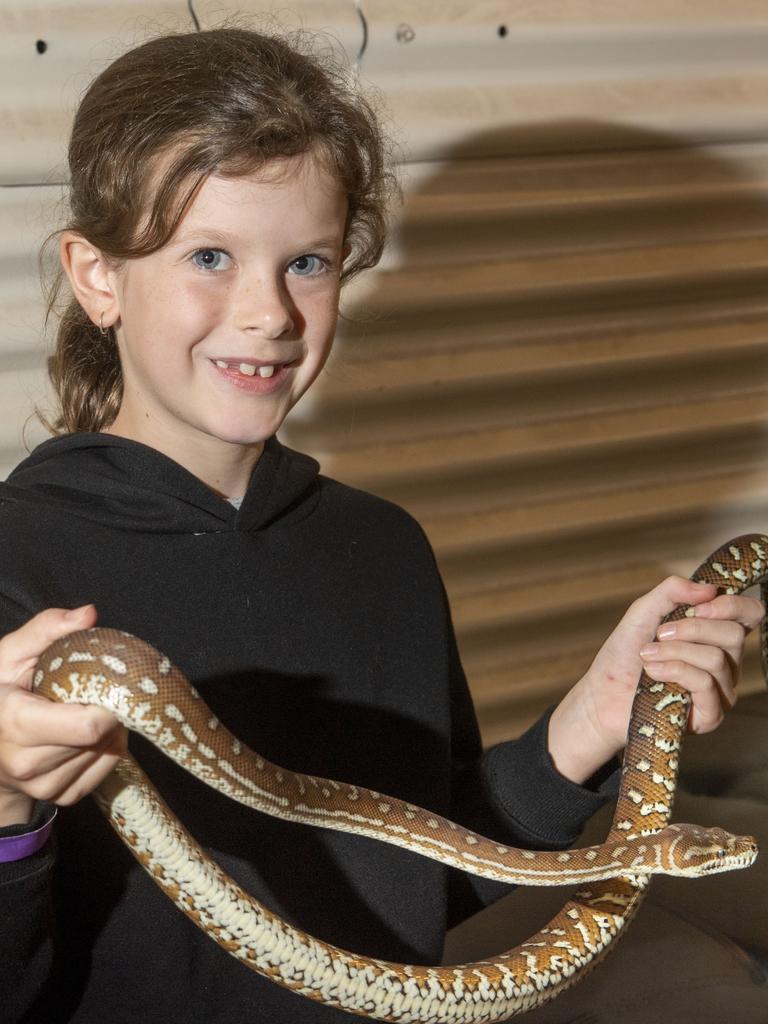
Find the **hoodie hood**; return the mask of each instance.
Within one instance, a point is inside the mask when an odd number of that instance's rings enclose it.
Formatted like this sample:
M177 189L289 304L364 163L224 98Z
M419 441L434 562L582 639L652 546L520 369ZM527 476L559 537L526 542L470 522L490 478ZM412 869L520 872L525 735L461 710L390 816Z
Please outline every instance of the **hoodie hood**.
M269 438L251 476L244 499L239 510L174 460L143 443L99 432L81 432L53 438L40 444L0 485L0 502L29 503L93 521L119 530L179 534L261 530L279 520L286 522L309 515L319 499L319 464L313 458L283 446L275 437Z

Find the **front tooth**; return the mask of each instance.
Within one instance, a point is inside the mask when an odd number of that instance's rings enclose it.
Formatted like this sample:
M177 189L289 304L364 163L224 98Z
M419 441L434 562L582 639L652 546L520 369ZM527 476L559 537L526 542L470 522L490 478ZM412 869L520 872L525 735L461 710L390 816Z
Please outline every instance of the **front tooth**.
M259 373L260 377L265 378L271 377L275 373L275 368L274 364L269 366L263 366L259 367Z
M227 362L220 360L216 360L215 363L219 368L227 369L229 367L228 366Z
M240 373L251 376L255 375L256 371L256 367L251 364L241 363L239 366Z

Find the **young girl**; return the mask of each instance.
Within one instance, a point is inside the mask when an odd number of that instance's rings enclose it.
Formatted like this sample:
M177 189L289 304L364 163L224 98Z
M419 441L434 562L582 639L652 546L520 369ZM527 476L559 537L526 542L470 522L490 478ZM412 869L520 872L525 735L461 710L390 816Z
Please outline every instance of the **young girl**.
M219 718L245 742L278 764L396 794L514 845L557 848L573 842L586 818L606 799L642 659L653 678L676 681L693 692L692 730L714 729L731 703L745 634L762 618L762 605L672 577L634 603L571 693L521 738L482 752L440 577L422 529L399 507L319 475L315 460L281 446L275 436L287 413L317 378L332 346L341 281L378 260L392 187L382 137L371 109L330 60L240 28L158 37L119 58L92 82L75 117L69 151L72 217L60 236L60 259L74 295L60 326L50 373L62 406L53 437L24 460L0 489L0 959L3 1021L219 1024L347 1020L346 1015L297 997L243 968L179 914L123 848L87 795L111 769L128 741L109 714L95 708L53 705L30 692L35 660L54 638L98 623L131 631L159 647L184 671ZM215 794L132 735L130 746L182 820L228 872L266 904L310 932L352 950L398 961L439 962L445 929L506 891L393 847L353 836L262 818ZM697 606L692 617L654 635L662 617L680 602Z

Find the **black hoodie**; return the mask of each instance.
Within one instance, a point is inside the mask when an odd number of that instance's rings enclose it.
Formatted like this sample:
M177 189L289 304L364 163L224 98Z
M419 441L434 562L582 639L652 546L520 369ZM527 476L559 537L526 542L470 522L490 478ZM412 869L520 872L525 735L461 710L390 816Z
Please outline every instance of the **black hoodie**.
M546 753L546 716L522 737L482 753L475 717L457 652L447 602L431 549L419 525L398 506L319 475L316 461L269 439L239 510L171 459L140 443L100 433L80 433L42 443L0 486L0 636L45 608L96 604L99 624L128 630L156 645L182 669L220 719L246 743L280 765L398 795L516 845L558 848L573 842L583 821L605 800L604 785L577 787L558 775ZM349 1016L295 996L245 969L180 914L135 863L89 799L60 811L53 838L39 854L0 867L0 1022L144 1024L155 1021L212 1024L351 1020ZM135 736L130 747L181 819L230 874L271 908L311 933L356 952L399 961L438 963L445 929L503 893L504 886L471 879L406 851L365 838L283 822L250 812L202 785Z

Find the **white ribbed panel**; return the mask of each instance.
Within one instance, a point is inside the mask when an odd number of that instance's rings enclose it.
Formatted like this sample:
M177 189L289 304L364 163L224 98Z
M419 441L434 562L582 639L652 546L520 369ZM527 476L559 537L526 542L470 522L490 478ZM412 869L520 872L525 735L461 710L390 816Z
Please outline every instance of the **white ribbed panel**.
M319 456L325 472L403 503L425 524L449 587L462 653L488 742L511 735L576 679L629 602L671 570L687 572L716 544L739 531L768 528L768 191L768 10L762 2L570 0L549 3L360 1L306 3L291 4L288 26L323 30L358 63L361 80L379 89L398 126L407 199L399 231L380 268L349 287L343 303L347 316L329 367L282 434L285 441ZM102 64L161 27L190 25L186 4L0 4L4 119L0 171L1 189L0 472L22 457L21 426L43 389L42 309L34 268L37 242L55 226L68 124L74 99ZM262 14L264 4L196 3L202 28L236 12Z
M624 144L624 128L631 126L670 131L687 140L763 136L768 128L768 71L764 57L768 40L768 12L756 2L727 4L665 3L539 3L486 0L469 4L456 0L362 0L370 37L362 64L363 74L384 89L397 122L406 126L411 158L437 158L471 130L494 130L494 137L483 140L484 150L502 154L509 151L504 132L511 126L523 130L524 145L564 150L601 144Z
M61 189L52 187L21 186L0 188L0 341L0 478L4 478L24 453L24 437L30 448L48 436L37 420L30 416L34 407L45 400L45 347L42 341L43 302L37 275L37 247L50 229L46 226L56 214L56 204L60 202Z
M300 0L286 4L263 3L252 0L195 0L193 7L201 29L216 27L226 22L267 32L272 28L320 33L326 36L326 46L345 53L350 64L354 64L365 43L365 28L359 5L353 0Z
M177 31L190 25L185 2L148 2L144 0L116 0L112 2L27 2L23 0L1 0L0 5L0 58L4 71L0 81L0 103L3 145L0 160L0 184L43 183L65 180L66 150L69 126L78 99L94 76L124 51L159 31Z

